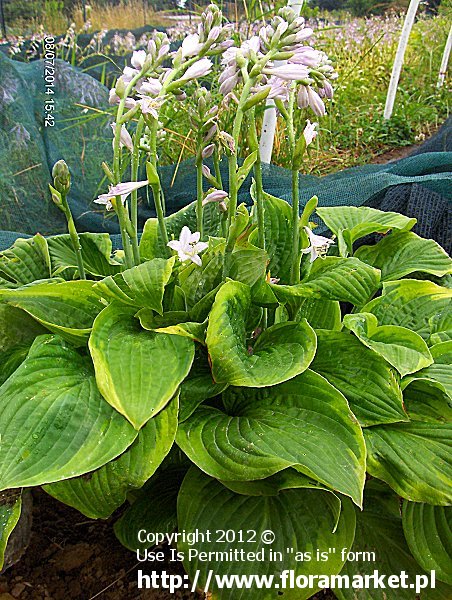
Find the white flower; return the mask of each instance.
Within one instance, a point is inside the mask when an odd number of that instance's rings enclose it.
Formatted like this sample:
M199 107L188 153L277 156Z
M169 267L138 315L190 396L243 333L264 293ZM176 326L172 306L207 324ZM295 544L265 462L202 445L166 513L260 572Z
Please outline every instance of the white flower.
M122 125L120 133L120 145L121 147L125 147L132 152L133 150L133 142L131 137L125 126L126 125ZM115 135L116 127L116 123L112 123L111 126L112 130ZM114 144L114 139L113 141L113 146Z
M183 58L189 57L197 55L203 47L203 44L199 44L199 36L196 32L195 34L191 34L186 36L182 43L181 49Z
M181 80L185 80L185 81L193 79L204 76L210 73L212 68L213 64L208 58L202 58L189 67L181 78Z
M100 195L97 199L94 200L95 203L105 205L106 210L111 210L113 207L111 199L117 197L115 196L120 196L123 204L124 205L127 198L131 192L140 188L148 184L147 180L144 181L119 183L115 186L110 186L108 193Z
M184 226L181 231L179 240L170 241L167 245L178 253L179 260L183 262L190 260L198 266L202 266L202 262L199 253L206 249L209 245L207 243L199 241L200 237L200 233L198 232L191 233L190 229L186 226Z
M141 70L143 66L147 56L147 54L144 50L140 50L138 51L134 51L132 55L131 62L132 66L136 69Z
M307 123L305 128L303 132L304 137L306 142L306 146L310 145L315 139L317 137L318 133L316 130L318 123L314 122L315 123L311 123L309 119L305 122Z
M295 50L295 53L293 57L289 59L289 63L301 64L315 69L319 67L322 61L322 53L310 47L306 46L301 46Z
M138 75L139 71L130 67L126 66L123 70L123 75L122 73L121 79L125 84L129 84L136 75Z
M311 253L310 262L312 262L319 257L324 257L327 253L330 246L334 244L334 241L328 238L314 234L308 227L304 227L305 230L308 236L310 245L306 248L301 250L303 254Z

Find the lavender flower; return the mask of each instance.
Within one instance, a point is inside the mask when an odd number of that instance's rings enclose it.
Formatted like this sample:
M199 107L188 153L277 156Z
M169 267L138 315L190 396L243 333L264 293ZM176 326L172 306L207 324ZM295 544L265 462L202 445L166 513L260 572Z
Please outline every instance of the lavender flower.
M215 190L207 194L202 203L203 206L208 205L206 204L217 202L219 203L224 201L228 196L227 192L226 192L222 190Z
M100 195L94 202L98 204L105 205L106 210L111 210L113 207L111 200L120 195L123 206L124 205L128 196L129 196L131 192L140 188L148 184L147 180L144 181L132 182L127 182L118 184L114 186L110 186L108 193Z
M309 239L309 246L301 251L304 254L310 254L310 261L311 263L319 257L323 258L327 253L330 246L334 244L334 241L328 238L314 234L308 227L304 227Z

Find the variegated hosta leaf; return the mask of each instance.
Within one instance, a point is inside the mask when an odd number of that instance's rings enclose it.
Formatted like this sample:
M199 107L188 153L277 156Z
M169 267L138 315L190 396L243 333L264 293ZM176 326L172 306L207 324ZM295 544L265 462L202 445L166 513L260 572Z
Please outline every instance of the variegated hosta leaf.
M178 401L176 397L168 406L146 424L140 431L135 441L122 455L89 474L44 486L45 491L59 500L75 508L90 518L107 518L120 506L124 503L128 492L134 489L141 488L144 484L154 473L170 450L173 444L177 428Z
M0 290L0 300L25 311L50 331L56 333L65 339L76 345L84 345L90 333L95 318L104 306L93 288L94 281L80 280L68 282L61 282L50 280L8 290Z
M366 483L364 498L364 510L355 510L356 516L356 531L352 549L357 559L346 562L340 575L348 576L352 582L354 576L373 576L375 569L387 576L405 571L412 583L416 575L423 572L411 555L404 536L399 507L399 499L395 493L383 483L372 479ZM414 589L400 587L391 591L380 587L359 588L341 586L334 589L334 594L341 600L408 600L416 600L416 595ZM388 595L394 591L394 596Z
M327 561L321 563L316 551L328 553L330 548L350 549L353 541L356 519L349 499L343 499L341 516L336 528L337 512L337 499L326 491L307 489L292 489L281 491L277 496L246 496L232 492L193 467L185 477L178 497L178 529L191 531L226 530L232 532L238 541L241 532L255 531L257 536L246 544L246 552L263 552L265 556L263 561L222 561L212 560L202 561L197 558L183 563L191 579L199 569L198 587L204 588L210 569L215 574L210 588L213 598L221 600L276 600L280 591L274 587L260 589L253 585L250 589L235 587L218 589L215 583L215 575L222 576L233 574L262 576L273 574L280 584L279 576L284 571L293 569L295 577L323 574L330 575L339 573L343 565L341 552L330 553ZM190 547L207 552L225 551L243 548L243 544L237 542L219 543L213 535L210 541L205 541L201 544L197 541ZM287 600L305 600L316 592L317 588L303 589L286 587L283 592ZM269 560L269 546L262 542L262 533L267 530L275 532L275 539L271 546L272 551L282 553L283 562ZM188 554L189 547L186 542L181 541L178 549ZM295 555L299 558L306 552L310 553L311 560L295 560ZM287 552L287 548L293 548L293 552Z
M116 457L127 449L138 434L129 423L106 403L97 389L91 362L57 336L46 335L38 337L31 348L28 356L22 364L0 388L0 421L2 425L2 435L0 449L0 489L35 486L57 481L83 474L98 468Z
M399 279L414 272L425 272L440 277L452 272L452 260L442 248L434 240L421 238L412 232L396 232L385 237L374 246L362 246L356 251L355 256L366 263L381 270L381 276L383 281Z
M432 282L406 279L404 280L384 283L382 296L375 299L362 308L362 312L371 312L376 316L380 325L396 325L408 328L417 333L427 341L430 335L430 319L436 315L449 313L452 309L452 289L439 286Z
M4 279L11 284L4 287L15 287L22 286L35 281L51 277L51 270L49 252L46 239L42 236L38 234L31 238L27 239L20 238L16 240L12 247L0 253L0 280Z
M354 258L327 257L323 259L318 259L314 262L308 278L301 283L293 286L277 285L271 285L272 291L282 303L294 303L300 298L319 298L331 300L348 302L356 306L360 306L366 302L372 297L379 287L380 275L379 271Z
M109 233L79 233L79 239L83 263L86 273L96 277L105 277L119 272L121 268L120 264L112 260L112 242ZM68 277L73 278L74 273L78 270L78 266L77 259L70 236L68 234L51 236L47 240L52 268L52 275L60 275L67 279Z
M375 426L364 430L367 450L367 470L373 476L387 482L400 496L415 502L424 502L436 505L449 505L452 501L452 466L450 460L452 449L452 425L438 422L414 422Z
M5 559L5 553L9 538L19 520L21 513L22 501L21 490L8 490L8 491L0 493L0 572L3 568Z
M360 238L372 233L385 233L391 229L396 230L408 231L415 225L416 219L407 217L398 213L392 212L384 212L373 208L367 207L339 206L341 207L325 207L317 209L317 213L327 226L339 239L339 245L342 238L348 247L350 252L354 242Z
M438 579L452 586L452 507L434 506L427 504L404 501L402 515L404 533L410 549L417 561L427 572L434 570Z
M95 285L94 290L101 296L110 301L115 300L125 304L137 307L147 307L162 315L163 309L162 304L165 288L171 276L175 260L175 256L167 260L159 258L151 260L112 276L106 278Z
M306 370L314 357L316 346L316 337L314 331L305 321L297 323L291 322L277 324L265 330L260 335L252 348L247 345L247 324L252 308L250 287L238 282L228 280L218 292L210 314L206 340L215 382L248 387L263 387L277 384L287 380Z
M114 303L103 310L96 319L89 342L89 346L95 369L97 385L107 402L128 419L136 429L140 429L148 420L162 410L175 394L179 386L190 370L194 355L194 341L185 337L143 330L135 316L135 308Z
M344 394L361 425L368 426L383 423L389 423L409 420L403 408L402 395L398 382L398 378L395 372L385 360L375 352L365 346L353 335L345 332L334 332L317 330L318 345L317 352L311 368L322 375L333 385Z
M285 383L264 389L230 388L223 394L226 412L202 404L187 420L180 424L177 436L177 443L193 462L204 471L217 479L246 481L266 478L292 465L303 473L338 491L351 497L357 504L361 503L365 472L365 452L361 429L348 408L345 398L322 377L309 370Z
M362 343L379 354L389 363L396 368L402 376L415 372L432 364L433 359L426 343L418 334L404 327L390 325L378 326L377 318L371 313L357 313L345 315L343 324L354 333Z

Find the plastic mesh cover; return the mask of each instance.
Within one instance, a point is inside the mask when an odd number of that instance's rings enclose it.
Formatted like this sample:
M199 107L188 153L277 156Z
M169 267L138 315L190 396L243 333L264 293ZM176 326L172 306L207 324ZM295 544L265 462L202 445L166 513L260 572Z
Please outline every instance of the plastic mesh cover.
M108 187L101 168L102 160L110 161L112 153L110 118L83 111L84 105L102 110L108 107L108 90L95 79L63 62L57 62L54 97L44 95L44 64L40 60L28 64L11 60L0 53L0 248L8 247L19 235L39 232L45 235L65 232L65 222L62 214L51 202L47 187L50 181L52 165L62 157L68 164L72 174L72 187L69 200L79 231L119 233L116 219L104 215L103 209L91 201ZM417 232L426 237L432 237L450 251L452 152L450 119L436 135L410 157L384 165L369 165L346 170L324 177L300 176L301 205L317 193L320 206L356 205L367 204L383 210L395 210L418 218ZM173 185L174 166L161 168L161 173L168 214L195 200L196 179L193 161L187 161L180 165ZM290 201L290 171L274 166L266 166L263 171L266 192ZM55 127L44 127L45 102L50 98L55 99ZM140 200L140 226L155 213L145 197ZM250 204L249 179L240 190L240 201Z

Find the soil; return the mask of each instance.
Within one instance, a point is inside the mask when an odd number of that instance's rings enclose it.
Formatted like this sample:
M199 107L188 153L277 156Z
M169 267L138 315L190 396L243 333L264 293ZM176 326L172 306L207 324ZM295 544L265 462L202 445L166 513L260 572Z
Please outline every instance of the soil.
M202 600L204 595L177 591L171 594L162 590L137 590L137 572L140 568L146 573L146 566L137 562L135 554L122 547L114 535L112 525L116 517L103 521L89 520L77 511L57 501L41 490L34 488L33 527L30 544L21 561L6 571L0 578L0 600L130 600ZM176 563L167 561L162 563L153 563L151 569L156 570L155 564L160 564L160 569L172 574L185 574L181 566L179 570ZM315 595L315 600L334 600L335 596L328 590ZM162 546L162 551L168 556L168 549Z

